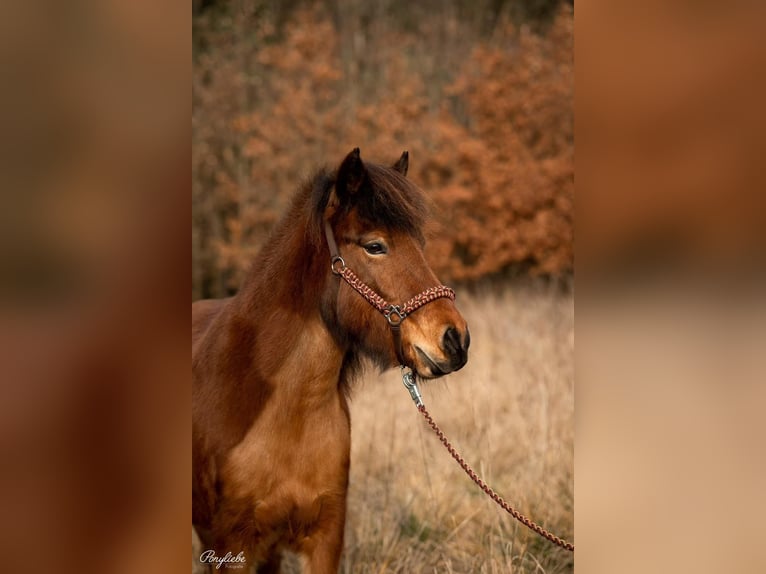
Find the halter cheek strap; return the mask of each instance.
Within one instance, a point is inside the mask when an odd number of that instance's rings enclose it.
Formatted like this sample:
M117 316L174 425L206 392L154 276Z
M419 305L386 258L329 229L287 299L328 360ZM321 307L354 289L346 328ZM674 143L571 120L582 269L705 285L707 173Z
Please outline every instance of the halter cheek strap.
M406 317L419 308L439 298L446 298L455 301L455 293L451 288L441 285L431 287L413 297L401 305L391 304L360 279L346 264L341 256L331 227L328 221L325 221L325 234L330 253L332 273L341 277L358 293L363 297L386 318L392 330L397 356L400 364L404 365L401 341L400 325Z

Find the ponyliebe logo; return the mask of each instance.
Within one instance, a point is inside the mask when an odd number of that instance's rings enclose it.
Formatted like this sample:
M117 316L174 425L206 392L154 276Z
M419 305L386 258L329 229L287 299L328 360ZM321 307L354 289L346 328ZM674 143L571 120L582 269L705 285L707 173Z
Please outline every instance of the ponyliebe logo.
M236 556L229 552L227 552L225 556L221 557L216 556L214 550L206 550L201 554L199 559L201 563L215 564L216 571L225 565L228 568L245 568L246 559L243 552L239 552Z

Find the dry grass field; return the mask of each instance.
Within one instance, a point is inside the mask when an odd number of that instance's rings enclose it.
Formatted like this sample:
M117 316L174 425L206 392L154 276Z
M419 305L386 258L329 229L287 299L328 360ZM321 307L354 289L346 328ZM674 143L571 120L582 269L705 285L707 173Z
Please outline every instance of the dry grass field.
M486 289L471 293L458 291L457 302L471 329L472 341L468 365L458 373L421 385L426 407L458 450L483 478L513 506L543 527L573 542L574 337L574 296L541 286L519 285L500 291ZM508 516L474 485L449 455L413 405L397 370L381 374L370 372L355 390L352 402L352 462L345 550L341 573L560 573L573 571L573 555L545 541ZM301 572L294 557L283 566L283 572Z

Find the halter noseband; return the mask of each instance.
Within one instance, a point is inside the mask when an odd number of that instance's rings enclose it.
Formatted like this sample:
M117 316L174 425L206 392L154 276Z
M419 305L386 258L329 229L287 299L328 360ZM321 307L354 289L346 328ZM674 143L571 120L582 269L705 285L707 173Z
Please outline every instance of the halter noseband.
M439 298L446 298L455 301L455 292L449 287L442 285L431 287L408 300L402 305L391 304L362 281L345 263L339 252L329 221L325 220L325 233L330 253L332 273L341 277L359 294L385 317L391 327L398 361L404 365L401 343L400 326L404 319L419 308Z

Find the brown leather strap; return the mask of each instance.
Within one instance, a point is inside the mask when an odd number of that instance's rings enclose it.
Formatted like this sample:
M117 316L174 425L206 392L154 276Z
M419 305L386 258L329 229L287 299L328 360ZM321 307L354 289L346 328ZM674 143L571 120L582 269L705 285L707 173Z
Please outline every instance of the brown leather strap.
M336 242L334 236L332 229L328 220L325 220L324 230L330 253L331 261L335 258L340 256L338 247Z
M391 325L391 328L397 360L400 365L405 365L403 353L400 325Z

